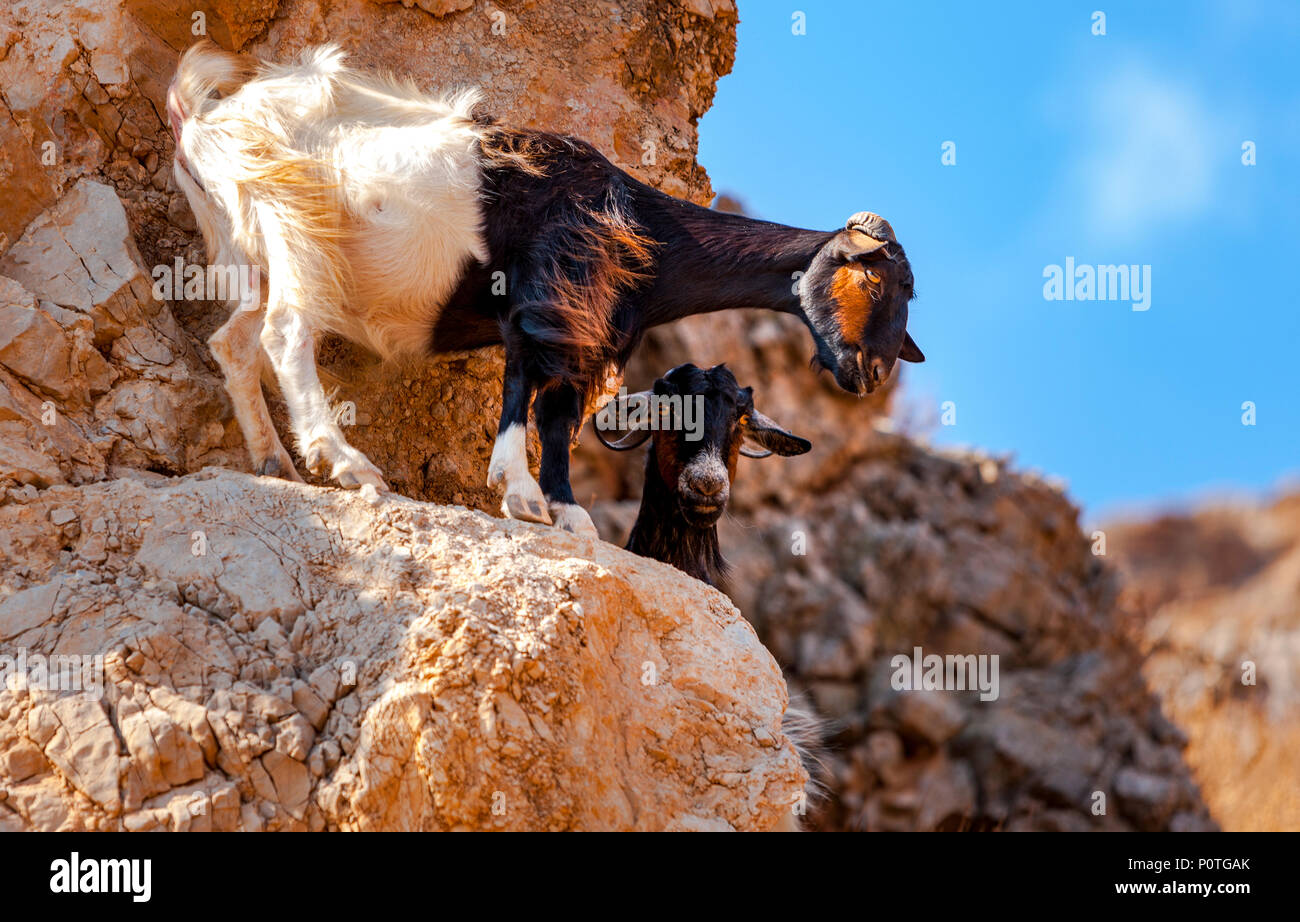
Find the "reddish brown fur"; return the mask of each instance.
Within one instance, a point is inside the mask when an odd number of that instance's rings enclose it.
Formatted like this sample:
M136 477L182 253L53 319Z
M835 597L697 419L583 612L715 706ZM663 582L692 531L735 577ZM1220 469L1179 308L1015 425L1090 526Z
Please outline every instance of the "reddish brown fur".
M872 307L871 291L865 268L857 263L850 263L835 271L830 292L836 303L836 319L845 339L850 342L860 342L870 318Z
M515 167L530 175L540 177L545 175L544 160L547 150L536 133L526 133L497 126L491 117L476 112L477 119L481 124L492 125L481 137L480 150L484 160L490 165L500 167Z
M533 281L546 293L545 322L550 331L545 341L564 356L565 372L556 376L590 393L599 388L623 341L613 326L613 313L622 295L652 278L657 242L642 231L603 186L594 193L555 197L554 190L574 189L593 166L590 159L574 161L564 155L580 148L578 142L541 132L493 127L486 132L479 145L486 165L490 168L516 166L525 171L526 179L498 192L509 199L529 189L552 226L536 246ZM543 215L514 216L514 220L543 221Z
M728 474L728 479L731 484L735 482L738 460L744 439L743 430L744 420L737 422L731 435L726 463Z
M611 323L613 310L619 294L648 278L654 242L639 233L620 215L604 211L589 211L583 216L590 222L571 228L575 246L572 252L581 253L586 277L581 279L557 270L550 272L548 282L556 297L552 309L566 332L567 345L582 351L580 378L602 371L607 359L601 352L612 339Z
M656 462L660 476L664 484L676 486L684 467L671 438L656 438L653 443Z

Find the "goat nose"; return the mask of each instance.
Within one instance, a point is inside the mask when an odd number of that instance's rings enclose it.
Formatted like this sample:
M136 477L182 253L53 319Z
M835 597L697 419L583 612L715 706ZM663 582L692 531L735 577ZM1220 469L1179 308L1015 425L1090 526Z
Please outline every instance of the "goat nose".
M726 485L725 479L718 477L707 477L692 478L691 484L693 490L702 496L711 497L715 496L722 492Z
M869 369L874 384L878 385L884 382L888 378L890 371L883 360L879 358L872 358Z

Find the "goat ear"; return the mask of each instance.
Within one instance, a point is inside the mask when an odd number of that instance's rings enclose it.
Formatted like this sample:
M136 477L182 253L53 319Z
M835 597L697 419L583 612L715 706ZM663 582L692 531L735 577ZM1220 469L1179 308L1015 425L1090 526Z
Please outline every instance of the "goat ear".
M856 229L849 229L844 232L839 246L840 252L844 259L849 260L861 259L874 253L888 245L890 241L876 238Z
M745 441L760 447L764 451L755 451L742 446L740 452L747 457L756 458L766 457L774 453L783 456L799 455L808 452L812 446L810 442L792 434L767 416L755 410L749 415L749 419L744 428Z
M905 333L905 339L899 353L899 358L912 363L921 363L925 361L925 356L913 340L910 335Z

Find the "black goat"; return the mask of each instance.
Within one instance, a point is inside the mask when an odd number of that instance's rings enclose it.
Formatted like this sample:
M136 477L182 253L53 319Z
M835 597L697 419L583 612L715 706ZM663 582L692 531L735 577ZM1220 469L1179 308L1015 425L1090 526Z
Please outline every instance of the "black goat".
M897 359L919 362L925 358L905 330L914 283L910 265L889 224L876 214L856 213L839 232L806 231L704 208L669 196L631 177L583 141L538 132L493 128L484 135L484 148L528 155L536 174L503 156L484 168L486 237L491 259L484 265L471 265L434 329L435 349L470 348L504 340L506 356L503 408L488 483L507 483L505 506L511 516L537 520L524 458L524 432L531 401L542 445L540 485L550 517L569 530L596 535L584 510L575 504L569 481L569 451L586 411L611 372L619 373L648 328L688 316L727 309L762 308L797 314L811 330L819 366L832 372L840 388L865 396L888 378ZM504 270L508 297L491 294L490 277Z
M628 550L669 564L712 586L725 576L726 564L719 547L716 524L726 508L739 456L756 457L801 455L811 449L811 443L789 432L754 408L752 387L741 388L730 370L721 364L705 371L690 363L677 366L656 381L650 391L627 395L596 416L596 433L602 443L615 450L626 451L651 441L639 511L626 545ZM615 443L608 440L602 430L612 428L616 420L630 415L629 407L642 409L633 431Z
M649 441L641 503L625 549L668 564L714 587L726 576L726 564L718 543L717 524L728 503L739 457L795 456L811 450L811 443L789 432L754 408L752 387L741 387L724 364L705 370L687 362L672 369L654 383L652 390L625 396L596 416L596 434L601 443L619 452L633 449ZM823 725L806 702L793 694L782 720L782 730L797 751L809 777L808 794L815 796L821 791ZM604 430L630 415L632 405L640 409L632 432L615 442L607 440ZM778 828L795 832L800 826L793 809Z

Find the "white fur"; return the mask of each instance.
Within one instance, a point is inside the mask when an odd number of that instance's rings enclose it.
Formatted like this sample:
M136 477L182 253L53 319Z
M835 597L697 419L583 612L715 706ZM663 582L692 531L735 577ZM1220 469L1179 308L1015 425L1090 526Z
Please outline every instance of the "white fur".
M522 424L514 423L497 436L489 463L488 486L497 486L515 479L531 478L527 460L526 429Z
M291 458L280 441L269 414L261 388L260 370L263 358L261 336L264 320L264 311L261 304L243 304L232 313L228 321L209 338L208 344L225 377L226 388L251 455L255 473L273 474L300 481Z
M212 260L259 267L270 282L260 342L285 394L299 447L308 462L348 486L385 486L377 468L349 445L331 416L315 367L314 341L326 329L367 346L385 358L426 350L439 310L457 283L467 260L488 258L482 236L473 92L442 99L422 95L412 86L348 70L337 47L327 46L306 53L297 65L262 65L254 77L218 99L211 90L237 80L238 59L213 50L186 56L173 87L185 109L174 176L192 206ZM296 475L271 427L259 386L253 384L258 361L246 345L254 321L237 315L214 337L213 347L256 466L274 457L286 476ZM287 163L296 169L285 182L272 170Z
M288 254L278 218L269 206L258 204L258 211L269 259L282 269L270 277L265 321L261 333L261 343L282 386L298 445L310 469L330 476L344 486L358 487L368 483L377 489L386 490L381 473L365 456L349 446L332 415L317 373L313 336L305 315L293 307L307 295L293 270L295 264Z
M506 517L548 524L553 524L545 495L529 470L527 455L527 431L524 425L514 422L503 432L498 434L489 463L488 487L506 486L501 510Z
M587 511L581 505L566 503L550 503L549 512L555 526L579 536L599 540L599 534Z
M299 65L265 67L266 74L249 81L232 95L212 103L183 123L182 144L185 157L208 193L195 210L215 211L223 220L205 222L204 233L229 238L269 275L277 270L264 243L263 216L269 208L280 213L283 224L293 226L293 203L250 193L230 153L252 139L241 135L251 124L318 169L339 215L343 266L322 268L342 275L346 304L330 303L316 291L293 308L309 318L313 330L327 329L368 346L384 357L424 350L440 307L456 285L467 259L485 260L476 147L478 131L469 114L478 96L467 92L444 100L419 94L413 88L345 69L339 49L328 46L306 54ZM292 249L290 260L311 260L314 253ZM193 205L195 184L181 183Z

